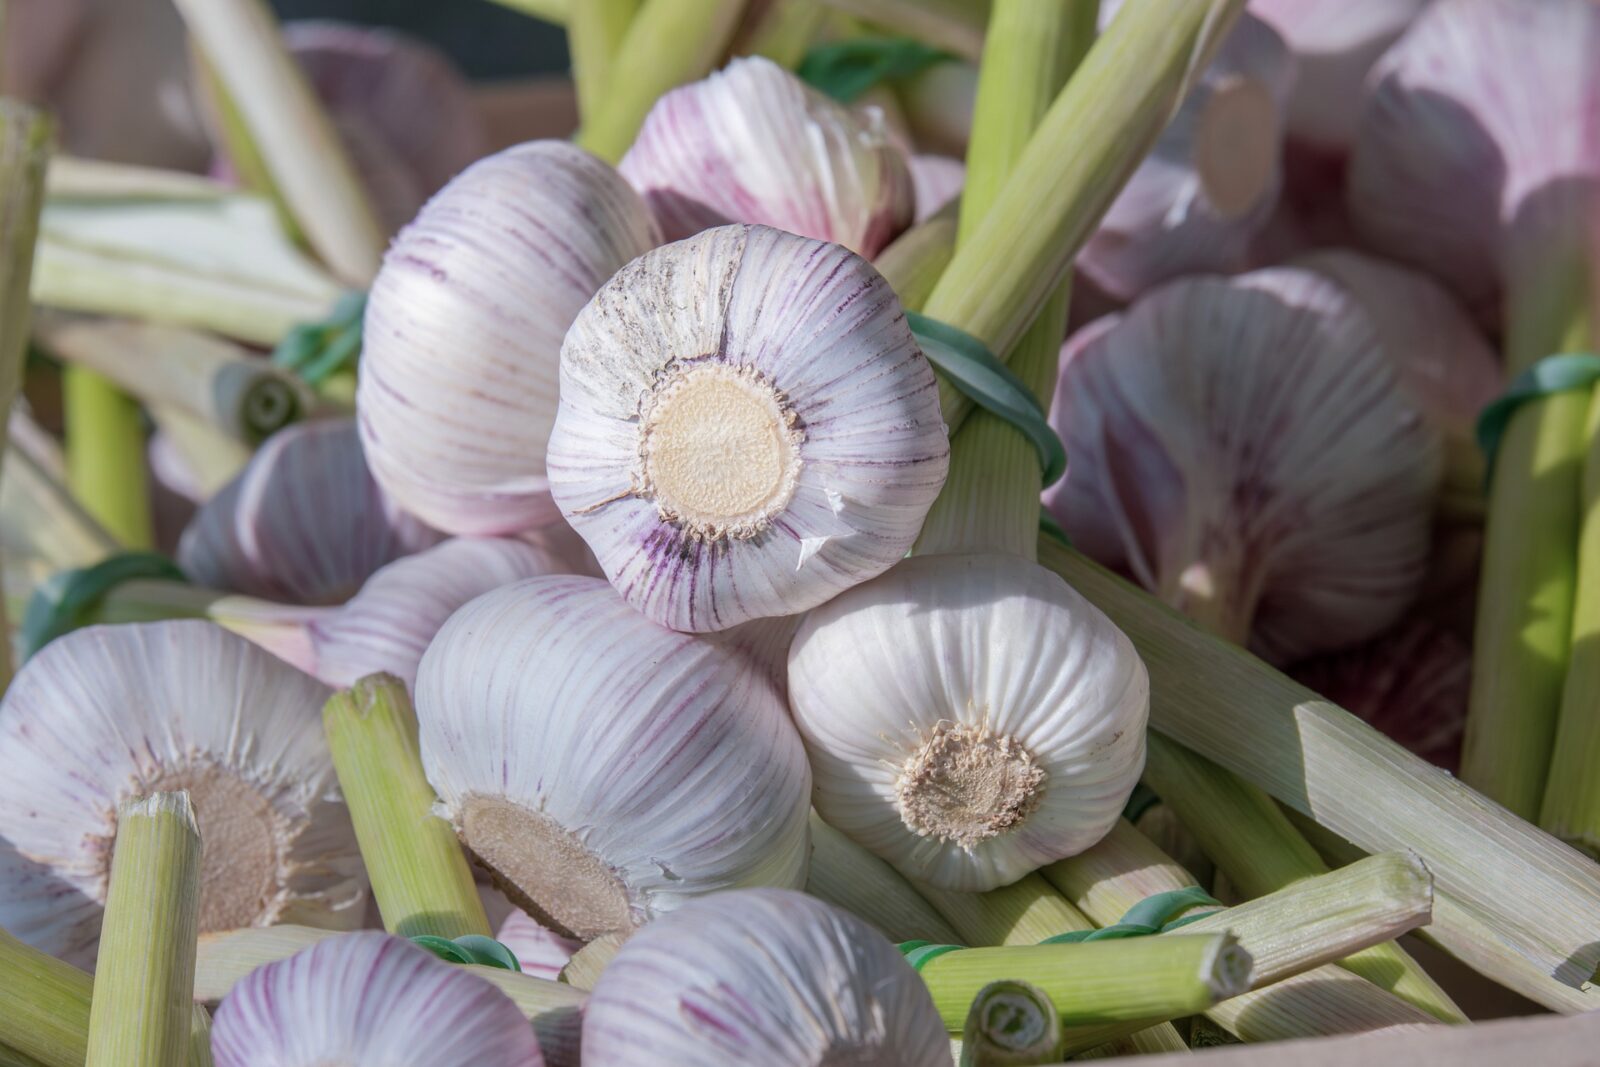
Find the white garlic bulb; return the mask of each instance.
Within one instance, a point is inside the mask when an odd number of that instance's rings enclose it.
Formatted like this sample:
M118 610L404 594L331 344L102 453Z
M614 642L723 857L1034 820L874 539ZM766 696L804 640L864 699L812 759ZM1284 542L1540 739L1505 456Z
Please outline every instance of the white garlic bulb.
M438 543L444 536L400 509L373 481L365 462L353 419L301 423L274 434L254 455L242 473L202 506L180 541L177 559L187 576L206 587L302 605L337 604L349 599L377 569L396 559Z
M665 630L632 611L603 580L544 576L506 586L466 604L440 631L421 661L415 692L424 767L440 799L440 812L513 901L559 933L587 938L634 927L706 892L747 885L800 886L805 881L810 777L803 748L761 659L723 642Z
M904 157L891 138L878 109L853 110L824 96L769 59L754 56L734 60L723 71L665 94L652 109L618 169L646 199L670 241L727 223L757 223L841 245L872 257L912 222L913 190Z
M633 934L602 973L584 1012L583 1051L587 1067L693 1067L713 1063L729 1067L814 1067L855 1064L883 1067L950 1067L950 1042L926 985L893 945L860 919L806 895L782 890L753 889L722 893L691 904Z
M947 473L949 450L933 372L909 331L896 296L868 262L839 247L759 226L722 227L650 252L620 271L577 317L562 349L561 407L549 445L550 485L563 514L588 543L619 593L654 621L679 630L711 632L761 617L796 614L889 567L909 550Z
M547 524L556 518L545 474L545 447L557 410L560 343L573 319L602 283L628 261L658 243L658 233L643 202L612 169L563 141L540 141L513 147L475 163L439 192L393 242L369 296L356 404L362 441L374 477L399 505L437 528L459 534L503 534Z
M470 971L444 962L403 939L376 932L361 932L325 939L292 956L257 968L234 985L217 1009L212 1032L212 1048L218 1067L394 1067L544 1067L538 1040L523 1013L507 995Z
M321 707L330 694L321 684L206 621L186 620L87 628L52 641L21 669L0 706L0 926L29 943L82 966L93 965L120 801L158 791L188 790L207 846L201 869L201 932L282 923L351 929L364 914L365 875L348 815L341 800L321 724Z
M789 661L790 706L812 760L815 807L825 820L911 877L948 889L978 891L1010 883L1038 867L1089 848L1112 827L1143 769L1149 685L1144 667L1126 636L1056 575L1026 560L1003 555L916 556L808 614L795 639Z
M1292 74L1292 60L1281 38L1266 24L1244 13L1150 152L1122 190L1077 259L1079 269L1103 292L1126 302L1156 283L1190 273L1240 269L1249 253L1252 238L1268 222L1282 186L1280 156L1283 140L1283 117ZM1103 19L1115 9L1107 4Z
M1119 316L1110 316L1080 331L1066 345L1051 419L1074 461L1067 478L1044 498L1079 549L1134 579L1230 641L1246 643L1278 663L1358 643L1393 623L1416 595L1427 564L1433 499L1440 475L1440 438L1400 387L1395 363L1384 352L1365 313L1332 283L1308 271L1283 268L1229 278L1191 278L1157 288Z

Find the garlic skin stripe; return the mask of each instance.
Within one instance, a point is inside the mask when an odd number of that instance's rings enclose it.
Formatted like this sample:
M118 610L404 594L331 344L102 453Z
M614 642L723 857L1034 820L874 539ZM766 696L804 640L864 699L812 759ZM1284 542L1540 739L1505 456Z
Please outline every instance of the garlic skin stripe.
M1190 278L1154 289L1122 315L1109 316L1078 332L1066 344L1051 419L1074 459L1068 478L1045 493L1045 503L1080 549L1109 568L1118 569L1218 634L1279 663L1359 643L1393 624L1416 596L1428 562L1431 512L1440 474L1440 436L1409 400L1365 313L1332 283L1308 271L1282 267L1231 278Z
M374 477L401 507L447 533L476 535L508 534L548 524L557 518L545 473L546 443L556 415L561 342L576 315L604 281L630 260L659 243L659 233L643 202L611 167L566 142L536 141L511 148L474 163L436 195L392 243L369 296L356 404L361 438Z
M886 569L908 552L948 472L949 446L933 372L912 336L896 297L870 264L841 247L758 226L728 226L649 252L620 271L579 315L563 344L560 411L549 444L550 487L563 514L589 545L625 600L656 622L682 631L717 631L757 618L797 614Z
M883 936L850 914L801 893L764 888L720 893L688 905L633 934L602 973L586 1006L583 1031L583 1060L588 1067L794 1067L869 1064L879 1067L950 1067L950 1042L924 981Z
M28 943L85 968L94 964L119 802L156 791L189 790L206 847L202 858L200 932L285 923L347 929L360 924L365 901L365 873L323 736L320 713L329 689L208 621L182 620L85 628L53 641L22 668L0 704L0 926Z
M402 1063L411 1067L543 1067L545 1061L528 1020L506 994L464 968L448 964L398 937L367 931L328 938L287 958L259 967L238 982L221 1002L212 1025L212 1050L218 1067L389 1067Z
M868 258L875 255L912 222L914 195L910 171L878 108L853 109L831 100L770 59L754 56L732 60L724 70L665 94L652 108L635 142L619 164L619 171L645 199L670 241L729 223L759 224L842 245Z
M380 566L439 543L445 536L399 508L377 485L366 466L354 420L330 420L297 424L275 434L260 447L242 473L202 506L179 540L177 560L186 575L205 587L302 605L328 605L346 602Z
M637 926L711 891L749 885L800 887L806 877L811 777L802 745L761 655L726 642L667 631L632 610L601 579L545 576L519 582L480 596L451 617L425 653L414 687L424 768L439 797L439 813L454 825L464 844L513 901L555 932L587 939Z
M980 891L1008 884L1041 866L1091 847L1115 823L1143 768L1149 685L1143 664L1127 639L1106 617L1053 574L1021 558L988 554L914 557L810 613L798 630L789 658L790 707L812 760L815 806L823 819L909 876L949 890Z

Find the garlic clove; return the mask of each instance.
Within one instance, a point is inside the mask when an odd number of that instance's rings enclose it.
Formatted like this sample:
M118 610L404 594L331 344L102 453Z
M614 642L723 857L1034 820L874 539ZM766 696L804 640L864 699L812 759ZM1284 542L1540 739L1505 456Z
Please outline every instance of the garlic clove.
M629 608L605 582L578 576L528 579L481 596L450 617L423 657L415 689L424 767L448 818L468 848L513 901L559 934L587 938L632 928L710 891L748 885L800 887L807 871L810 774L799 738L759 659L719 642L662 629Z
M1359 643L1393 623L1416 596L1428 562L1430 517L1441 466L1439 437L1407 396L1366 315L1332 283L1310 272L1284 268L1229 278L1189 278L1153 290L1120 316L1109 317L1073 337L1066 345L1051 418L1074 460L1068 478L1045 493L1045 503L1082 550L1125 573L1224 637L1280 662Z
M904 320L898 300L870 264L842 248L762 227L731 225L647 253L620 271L579 315L563 346L560 412L550 441L549 468L554 498L626 600L659 624L686 631L717 631L756 618L799 613L891 566L908 551L947 473L949 449L933 374Z
M481 160L449 183L394 240L368 298L357 405L361 439L375 479L400 506L447 533L484 535L512 533L556 520L545 474L545 447L557 410L560 343L577 312L618 268L659 241L645 204L612 169L564 141L539 141L514 147Z
M856 917L804 894L774 889L746 889L699 900L633 934L601 975L586 1006L583 1031L584 1061L604 1067L684 1067L712 1063L735 1067L808 1067L820 1064L873 1064L882 1067L949 1067L950 1042L925 984L885 938Z
M94 964L119 802L160 790L189 790L204 840L228 846L208 848L202 860L200 926L202 932L286 922L334 928L353 928L363 916L365 872L324 741L319 711L330 692L324 686L208 622L185 620L88 628L50 643L22 668L0 707L0 863L0 928L82 967Z
M202 506L180 541L177 561L189 577L206 587L303 605L331 605L348 600L377 569L396 559L438 543L444 536L400 509L377 485L367 468L353 419L302 423L274 434L254 455L243 473Z
M921 222L935 214L960 197L965 182L965 165L961 160L945 156L922 154L910 157L909 164L915 195L916 210L914 221Z
M513 908L494 937L515 954L523 973L554 981L559 978L562 969L582 946L582 942L561 936L545 927L521 911Z
M618 168L650 205L670 241L733 222L768 225L803 236L841 244L864 256L873 256L912 222L913 194L910 174L877 109L853 110L826 97L771 60L747 56L705 79L669 92L657 102Z
M1282 186L1280 155L1283 139L1283 118L1294 66L1282 39L1264 22L1243 13L1208 68L1204 71L1149 154L1124 187L1078 258L1078 267L1101 291L1126 301L1159 282L1190 273L1237 270L1246 262L1253 236L1268 222ZM1102 22L1115 12L1115 4L1102 8Z
M909 876L946 889L974 891L997 887L1095 844L1116 821L1143 768L1149 681L1129 639L1061 579L1029 561L1002 555L915 556L810 613L800 627L789 658L790 704L813 765L815 806L823 819Z
M502 1067L542 1067L544 1062L535 1033L515 1003L503 992L466 969L446 963L401 938L368 931L327 938L288 958L261 966L235 984L217 1010L212 1030L212 1046L218 1067L324 1067L385 1067L401 1063L418 1067L455 1067L471 1063Z

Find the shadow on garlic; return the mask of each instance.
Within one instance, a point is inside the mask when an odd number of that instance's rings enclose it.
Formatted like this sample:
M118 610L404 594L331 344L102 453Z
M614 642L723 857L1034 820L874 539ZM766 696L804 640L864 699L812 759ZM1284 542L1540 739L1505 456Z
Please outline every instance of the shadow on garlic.
M585 939L635 927L707 892L751 884L799 888L805 881L811 777L803 747L762 659L727 643L665 630L629 608L604 581L578 577L544 577L504 586L467 604L444 625L423 658L415 690L424 768L440 799L439 812L454 825L464 844L514 902L556 932Z
M589 545L622 597L654 621L681 631L711 632L758 618L799 613L891 566L908 551L947 473L949 450L934 374L908 328L896 296L869 263L840 247L761 227L729 225L644 254L617 274L579 315L562 346L561 407L549 445L550 486L563 514Z
M0 853L0 926L27 942L85 968L94 962L120 802L156 791L188 790L194 804L204 842L199 923L202 932L285 922L344 929L358 925L364 912L365 872L325 745L319 712L330 693L323 685L206 621L185 620L86 628L53 641L22 668L0 706Z

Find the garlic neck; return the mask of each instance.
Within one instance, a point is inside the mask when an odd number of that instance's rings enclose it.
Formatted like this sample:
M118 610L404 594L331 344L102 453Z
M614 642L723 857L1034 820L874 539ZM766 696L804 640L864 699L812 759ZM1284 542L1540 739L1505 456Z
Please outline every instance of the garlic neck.
M1216 636L1240 646L1248 644L1260 593L1260 581L1255 568L1251 568L1241 557L1219 552L1213 558L1194 560L1171 577L1161 597L1186 616Z
M986 725L968 725L945 720L938 723L902 767L896 783L897 803L904 823L915 833L968 848L1018 827L1037 806L1043 794L1046 774L1031 753L1011 736L995 733Z
M1193 165L1207 200L1222 219L1234 219L1245 215L1261 201L1271 187L1277 160L1276 132L1279 128L1277 106L1266 86L1254 80L1236 76L1223 80L1213 88L1198 117L1194 132Z

